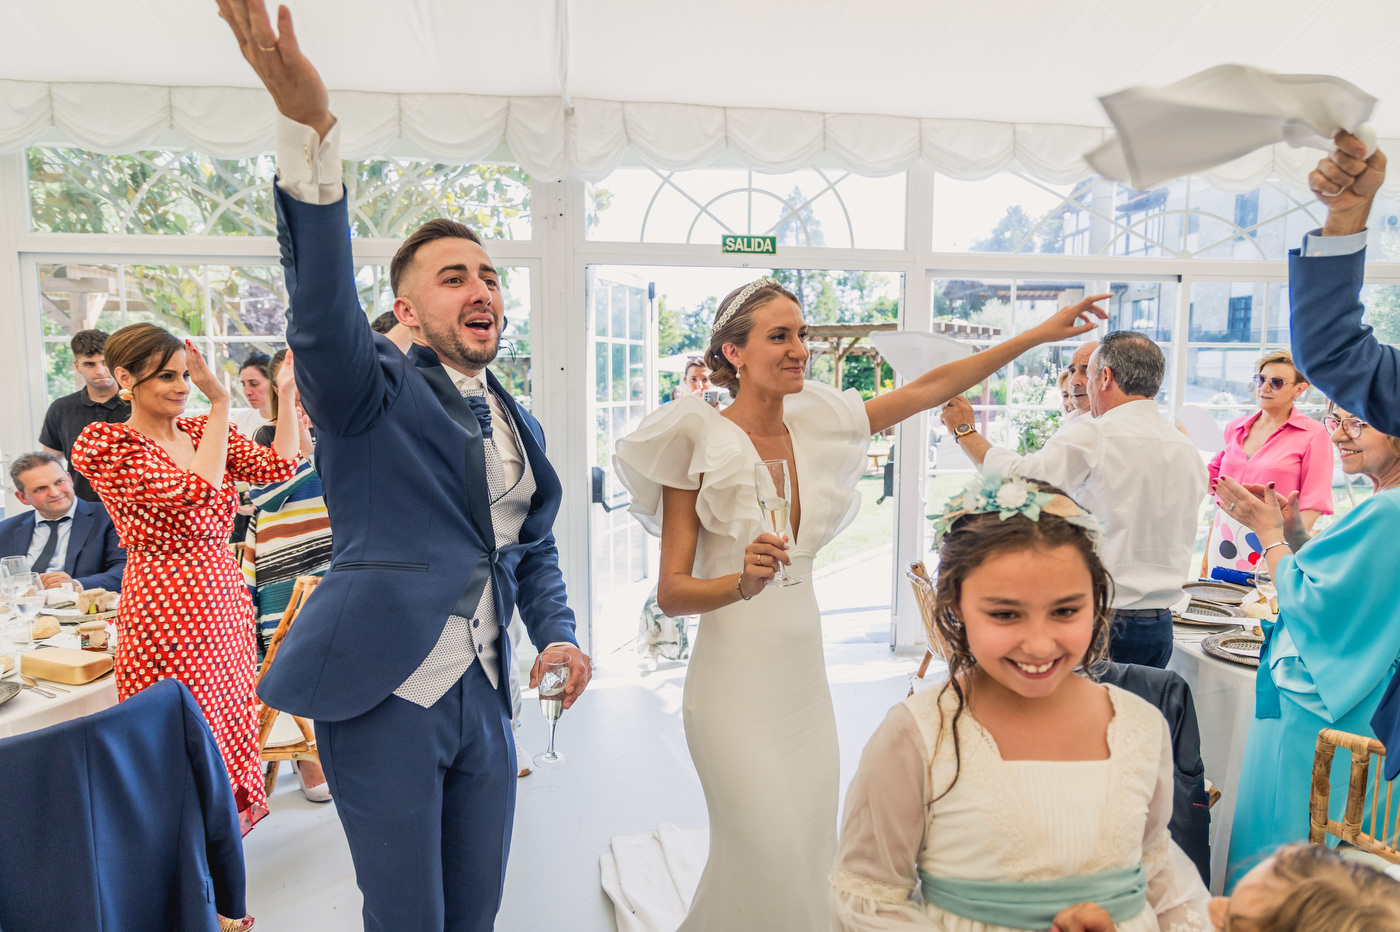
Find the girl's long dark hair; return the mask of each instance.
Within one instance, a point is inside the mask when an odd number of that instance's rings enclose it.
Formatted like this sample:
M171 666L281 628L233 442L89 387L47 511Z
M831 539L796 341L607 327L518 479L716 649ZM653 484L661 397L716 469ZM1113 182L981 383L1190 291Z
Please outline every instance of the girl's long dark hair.
M1099 668L1107 657L1113 582L1094 548L1094 541L1086 529L1042 510L1036 522L1020 514L1002 520L997 512L967 515L956 520L941 541L937 578L935 582L936 600L929 641L942 646L950 677L941 691L952 690L957 702L949 730L952 734L956 767L953 779L934 801L951 791L960 774L961 751L957 725L967 706L968 679L977 665L969 647L966 629L957 616L964 581L970 573L995 554L1058 548L1066 545L1074 547L1083 558L1091 576L1094 616L1092 641L1079 669L1092 670ZM1044 493L1065 494L1058 489L1038 480L1025 480ZM944 715L940 696L940 718Z

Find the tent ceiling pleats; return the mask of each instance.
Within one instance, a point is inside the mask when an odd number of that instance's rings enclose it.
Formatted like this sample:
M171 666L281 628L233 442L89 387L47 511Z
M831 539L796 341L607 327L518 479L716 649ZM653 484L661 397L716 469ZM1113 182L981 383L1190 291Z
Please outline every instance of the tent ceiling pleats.
M1131 84L1163 84L1220 62L1236 61L1280 71L1333 73L1381 98L1374 122L1383 138L1400 137L1400 68L1400 5L1386 0L1140 0L930 2L910 0L658 3L653 0L591 0L567 5L567 38L561 43L556 0L378 0L294 0L291 4L303 44L335 93L348 156L403 154L462 161L510 156L540 178L603 177L627 157L665 168L697 167L721 158L771 171L827 160L870 175L904 170L922 158L952 176L975 179L1010 166L1059 184L1088 174L1080 154L1104 138L1106 123L1095 97ZM265 150L274 136L273 111L210 0L46 0L41 4L0 0L0 151L46 141L65 141L108 152L182 143L229 158ZM1318 153L1282 148L1258 153L1211 174L1211 182L1237 190L1274 175L1300 185ZM563 105L560 48L566 56L570 113Z

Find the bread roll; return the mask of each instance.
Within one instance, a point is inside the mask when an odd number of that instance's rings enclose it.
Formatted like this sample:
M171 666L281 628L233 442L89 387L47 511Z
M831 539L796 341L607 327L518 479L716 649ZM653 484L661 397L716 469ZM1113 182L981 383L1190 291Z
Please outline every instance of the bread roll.
M62 632L59 620L51 616L39 615L32 624L32 638L36 640L53 637Z

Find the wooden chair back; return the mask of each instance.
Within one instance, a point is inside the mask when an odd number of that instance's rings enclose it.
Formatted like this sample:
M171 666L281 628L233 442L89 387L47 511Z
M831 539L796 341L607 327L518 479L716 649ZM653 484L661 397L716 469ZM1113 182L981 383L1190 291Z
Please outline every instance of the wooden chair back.
M1395 781L1383 781L1385 746L1378 740L1331 729L1319 731L1314 760L1310 806L1310 843L1323 844L1329 834L1357 848L1377 855L1393 863L1400 863L1400 813L1391 808ZM1341 822L1330 818L1331 773L1335 752L1340 747L1350 752L1350 769L1345 807ZM1367 785L1373 766L1375 777L1367 800Z
M906 570L906 576L910 582L919 607L921 617L924 626L927 646L925 655L917 673L911 676L909 695L914 693L914 681L924 677L930 664L935 658L946 659L946 652L938 635L934 623L934 617L937 599L934 585L922 561L916 561L909 564Z
M311 760L320 762L312 723L299 716L291 716L300 734L300 741L290 731L285 739L270 743L280 712L260 701L258 710L259 742L261 760L266 763L265 790L270 795L274 789L281 761ZM292 594L278 626L269 642L265 657L258 672L255 685L260 682L273 662L294 620L310 594L320 582L320 576L302 576L295 580Z

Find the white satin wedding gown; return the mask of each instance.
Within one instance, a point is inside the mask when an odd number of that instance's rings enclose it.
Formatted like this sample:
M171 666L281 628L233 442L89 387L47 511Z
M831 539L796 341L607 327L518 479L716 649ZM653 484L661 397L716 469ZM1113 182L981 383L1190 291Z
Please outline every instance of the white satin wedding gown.
M835 720L824 662L820 614L811 582L813 556L855 517L861 501L855 486L864 469L870 430L863 403L857 391L839 392L821 383L807 382L803 391L785 398L784 421L792 438L801 508L790 571L805 581L788 589L769 587L754 598L702 615L685 682L683 714L687 743L705 794L709 817L709 855L681 930L685 932L810 932L829 928L828 890L837 834L839 765ZM761 458L743 430L693 395L658 409L617 446L614 467L633 499L632 512L650 532L659 536L662 520L661 488L698 489L697 511L701 522L694 575L707 579L739 571L745 548L763 529L755 489L754 466ZM649 932L673 932L662 921L632 924ZM624 893L631 877L619 878Z

